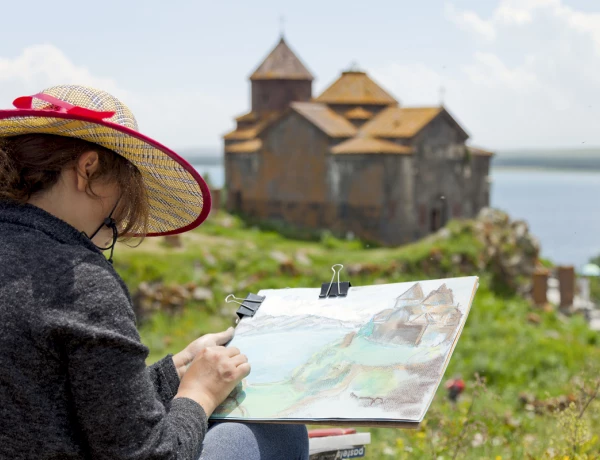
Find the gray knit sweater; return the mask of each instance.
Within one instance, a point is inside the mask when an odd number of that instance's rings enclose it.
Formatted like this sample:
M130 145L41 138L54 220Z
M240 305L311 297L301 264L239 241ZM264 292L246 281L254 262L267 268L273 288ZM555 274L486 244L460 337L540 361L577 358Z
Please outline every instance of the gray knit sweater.
M172 399L178 390L179 380L170 355L151 367L144 365L149 350L141 343L128 291L124 283L96 247L73 227L40 209L29 205L18 205L0 201L0 459L198 459L207 426L207 417L199 404L187 398Z

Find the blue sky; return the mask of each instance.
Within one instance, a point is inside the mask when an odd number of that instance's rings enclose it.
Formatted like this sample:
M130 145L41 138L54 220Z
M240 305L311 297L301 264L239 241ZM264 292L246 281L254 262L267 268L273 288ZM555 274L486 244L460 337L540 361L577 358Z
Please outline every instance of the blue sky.
M220 146L220 136L233 127L233 118L249 108L249 85L247 78L278 40L282 15L287 41L315 75L314 93L321 91L354 61L405 105L438 105L440 87L445 86L444 104L471 135L472 144L488 148L600 146L600 3L590 0L480 0L366 1L345 0L288 2L267 0L245 1L104 1L100 2L42 1L11 2L4 6L3 38L0 44L0 104L6 108L17 95L29 94L58 83L80 83L105 89L122 98L133 109L144 132L175 148Z

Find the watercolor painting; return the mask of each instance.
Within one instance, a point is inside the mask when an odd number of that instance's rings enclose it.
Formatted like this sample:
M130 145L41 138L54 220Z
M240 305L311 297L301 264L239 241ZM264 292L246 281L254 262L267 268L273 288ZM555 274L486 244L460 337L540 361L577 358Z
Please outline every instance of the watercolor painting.
M464 325L478 284L477 276L448 279L357 287L351 287L347 297L319 299L319 289L292 289L264 290L258 293L266 297L255 316L241 320L231 343L247 355L253 371L214 413L210 419L314 421L339 419L377 421L421 422L440 383L452 352Z

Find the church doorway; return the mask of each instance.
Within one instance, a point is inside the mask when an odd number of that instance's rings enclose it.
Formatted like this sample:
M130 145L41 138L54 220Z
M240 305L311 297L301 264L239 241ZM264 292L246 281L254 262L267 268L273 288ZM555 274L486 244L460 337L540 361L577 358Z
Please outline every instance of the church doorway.
M445 226L448 220L448 216L446 200L444 195L440 195L434 202L430 212L430 230L432 233L437 231L441 228Z
M241 211L242 209L243 201L242 196L242 192L240 191L235 191L234 194L234 209L237 211Z

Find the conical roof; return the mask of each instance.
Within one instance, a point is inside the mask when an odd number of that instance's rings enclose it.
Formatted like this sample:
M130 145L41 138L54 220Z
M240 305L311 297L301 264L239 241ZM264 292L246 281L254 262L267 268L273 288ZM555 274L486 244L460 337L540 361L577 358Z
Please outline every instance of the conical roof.
M405 292L398 297L398 299L407 300L420 300L424 298L424 294L421 286L419 282L410 287L406 292Z
M293 80L311 80L315 79L305 66L289 47L282 36L277 45L266 58L262 63L250 77L250 80L272 80L276 79Z
M423 304L427 306L446 305L454 305L453 291L447 287L445 283L436 290L431 292L424 301Z
M410 288L405 292L399 296L396 300L394 307L395 309L401 308L419 305L424 299L424 294L420 283L416 283Z
M329 104L384 105L394 105L398 102L369 77L365 72L357 71L347 71L342 73L341 77L337 80L318 97L315 101Z

